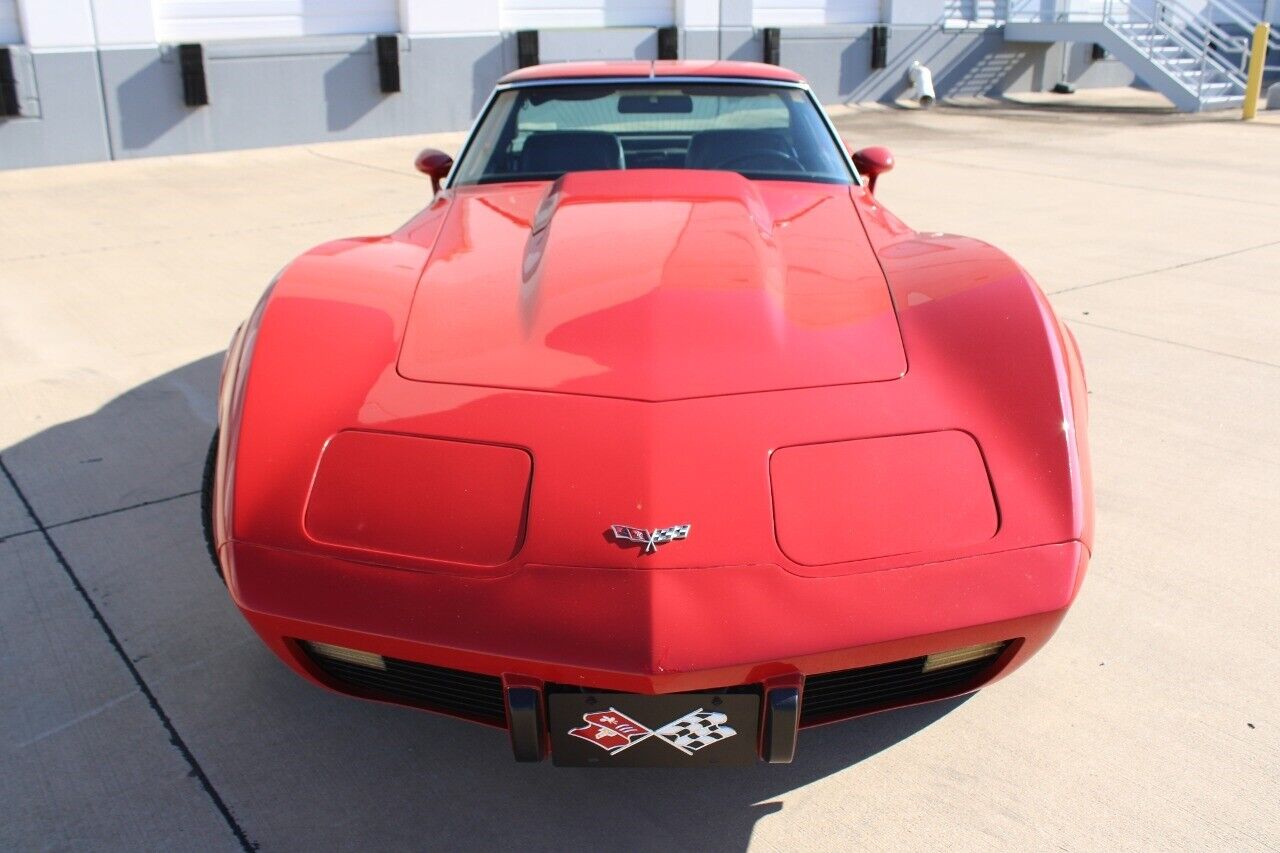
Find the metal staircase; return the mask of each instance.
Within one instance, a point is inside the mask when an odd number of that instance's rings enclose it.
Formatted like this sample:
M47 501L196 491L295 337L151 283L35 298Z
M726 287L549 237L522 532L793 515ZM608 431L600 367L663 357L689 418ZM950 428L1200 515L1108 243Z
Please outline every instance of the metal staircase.
M1006 41L1097 43L1128 66L1143 81L1166 96L1180 110L1190 112L1237 107L1244 101L1251 35L1258 20L1233 0L1208 0L1195 11L1177 0L1017 0L1011 6L1005 29ZM1280 63L1280 36L1271 35L1269 59ZM1280 67L1267 65L1268 77L1280 71Z

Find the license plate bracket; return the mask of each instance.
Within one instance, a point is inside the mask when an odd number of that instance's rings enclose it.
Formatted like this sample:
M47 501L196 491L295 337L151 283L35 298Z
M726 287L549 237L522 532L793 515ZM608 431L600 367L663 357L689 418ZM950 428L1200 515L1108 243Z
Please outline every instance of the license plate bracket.
M552 692L547 696L553 763L559 766L646 767L743 766L757 762L760 697L754 693L688 693L657 695L605 693Z

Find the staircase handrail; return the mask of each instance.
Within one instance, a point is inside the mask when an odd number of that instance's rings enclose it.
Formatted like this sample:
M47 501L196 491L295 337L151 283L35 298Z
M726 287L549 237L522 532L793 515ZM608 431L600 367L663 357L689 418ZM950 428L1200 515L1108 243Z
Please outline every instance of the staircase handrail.
M1206 0L1206 5L1216 11L1223 11L1229 20L1239 26L1247 33L1251 35L1257 25L1262 20L1253 15L1236 0ZM1280 28L1273 28L1268 40L1270 50L1280 50Z
M1161 14L1156 20L1147 16L1143 10L1124 0L1109 0L1108 5L1118 2L1128 7L1130 14L1136 11L1172 41L1177 43L1200 61L1202 67L1209 66L1242 87L1245 82L1245 72L1231 65L1209 46L1214 41L1234 45L1243 51L1242 57L1247 58L1248 40L1237 37L1202 19L1175 0L1156 0L1156 7L1165 12L1174 12L1179 26L1170 26Z
M1247 51L1249 37L1228 32L1209 19L1204 18L1201 14L1188 8L1179 0L1154 0L1153 4L1156 9L1174 13L1172 17L1177 18L1183 27L1194 28L1220 42L1242 47ZM1133 9L1142 10L1126 0L1120 0L1121 4ZM1163 23L1162 15L1159 23Z
M1233 35L1184 6L1177 0L1156 0L1155 7L1163 13L1171 13L1169 17L1176 21L1177 26L1169 26L1162 13L1154 23L1163 34L1180 43L1198 58L1203 57L1207 63L1226 73L1241 85L1245 81L1250 41L1249 37ZM1232 51L1240 55L1240 67L1231 65L1209 46L1214 42L1231 46Z

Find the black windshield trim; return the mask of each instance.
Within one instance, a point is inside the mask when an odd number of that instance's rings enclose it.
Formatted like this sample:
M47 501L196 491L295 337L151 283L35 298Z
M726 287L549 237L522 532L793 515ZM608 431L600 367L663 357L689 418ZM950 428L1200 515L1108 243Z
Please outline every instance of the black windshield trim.
M467 134L451 170L444 183L444 189L454 188L458 168L468 154L475 136L502 93L516 89L573 85L618 85L651 86L657 84L728 84L764 88L789 88L803 91L822 122L846 167L848 178L790 176L785 179L814 183L845 184L862 187L863 181L852 161L850 153L831 119L806 83L772 78L686 75L680 76L671 75L650 77L627 76L615 77L582 77L548 78L500 83L493 89ZM507 182L535 182L535 178L518 178ZM496 180L490 181L478 180L466 185L475 185L500 182Z
M851 185L850 181L844 178L829 176L806 175L787 173L728 170L700 170L678 169L668 171L706 171L728 174L737 174L749 180L813 183L833 185ZM517 176L506 174L497 174L483 175L469 183L461 185L462 187L510 183L536 183L553 181L568 173L547 173L521 174ZM658 168L635 168L627 169L598 170L605 172L617 172L640 173L648 171L664 171Z

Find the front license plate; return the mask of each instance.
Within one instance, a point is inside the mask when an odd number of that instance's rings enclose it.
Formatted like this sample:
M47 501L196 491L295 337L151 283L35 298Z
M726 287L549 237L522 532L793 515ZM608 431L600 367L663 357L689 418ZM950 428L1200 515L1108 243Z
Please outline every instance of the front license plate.
M655 696L617 693L553 693L549 695L549 717L553 763L559 766L678 767L707 766L740 766L756 763L760 700L755 694L686 693Z

